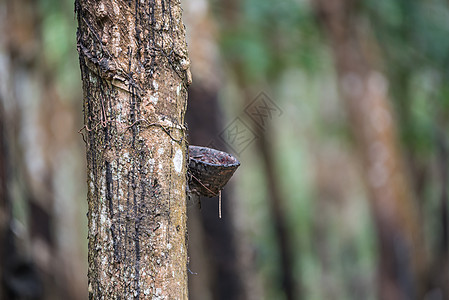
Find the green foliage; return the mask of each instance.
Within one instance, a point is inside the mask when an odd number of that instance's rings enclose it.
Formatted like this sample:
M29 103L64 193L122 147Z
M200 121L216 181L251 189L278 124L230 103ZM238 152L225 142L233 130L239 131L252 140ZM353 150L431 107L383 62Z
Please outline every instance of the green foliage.
M341 102L337 102L336 79L332 57L327 53L328 41L324 39L309 2L300 0L272 1L266 0L239 0L237 10L229 12L236 17L232 24L222 19L220 25L220 42L224 65L237 64L243 84L259 86L269 81L262 89L276 91L271 94L284 112L278 122L274 122L271 134L279 180L285 199L289 228L295 251L294 264L296 278L304 287L304 299L373 299L375 294L376 242L366 197L361 183L355 183L360 190L353 192L348 202L355 203L352 214L340 214L337 203L330 203L324 222L324 236L316 236L316 223L323 213L317 205L319 195L314 176L315 151L321 147L343 145L339 152L347 152L352 143ZM449 12L447 0L366 0L361 2L358 13L361 27L368 26L368 31L375 34L383 65L378 67L388 75L390 93L401 137L401 145L406 155L405 160L424 169L424 174L410 174L413 178L421 176L424 182L421 195L424 215L428 218L437 211L441 187L433 169L436 158L436 141L441 138L448 144L449 113ZM256 253L256 260L268 299L282 299L282 292L277 280L280 276L278 266L279 254L268 204L264 172L258 157L250 149L242 155L242 166L236 174L237 192L242 200L242 207L247 216L247 234ZM62 94L76 95L69 99L79 101L80 79L76 50L75 21L73 14L73 1L40 0L39 5L42 18L42 32L45 63L57 79ZM318 243L322 243L327 249L329 264L324 263L318 251ZM423 224L427 233L437 236L436 224ZM225 15L216 0L211 2L218 15ZM344 224L345 216L352 217L355 230ZM226 106L239 106L239 101L226 99ZM240 113L240 108L233 107L238 114L230 114L230 119ZM223 89L237 89L234 85ZM356 287L363 291L357 294ZM329 298L329 291L335 292ZM436 132L443 132L442 137Z
M43 56L45 68L49 70L48 73L52 74L56 80L59 93L65 96L61 98L70 101L78 101L81 89L79 66L76 44L76 22L73 10L73 1L44 0L39 0L39 10L42 17L41 30L43 49Z
M291 0L278 2L249 0L241 2L241 10L238 23L231 26L222 23L222 37L221 42L226 61L237 61L241 66L241 71L248 82L257 82L263 80L275 78L281 74L285 68L298 65L312 72L318 68L320 60L316 50L320 48L320 36L319 31L315 25L313 16L310 7L305 3Z
M245 0L240 2L241 7L233 24L222 21L221 45L225 63L237 63L244 85L259 85L268 82L269 86L263 88L279 91L274 98L285 111L279 122L273 122L272 144L276 145L277 167L280 172L279 178L287 207L289 228L295 247L295 271L305 288L304 299L375 299L375 274L377 254L375 236L365 193L352 194L351 203L357 203L354 223L357 229L351 232L334 214L325 222L325 237L314 236L314 223L318 217L316 203L318 197L314 180L303 173L313 175L314 170L312 152L323 145L335 143L350 148L352 144L341 102L337 104L322 99L336 98L336 76L332 67L334 63L326 52L327 42L322 36L319 25L308 2L292 1ZM415 1L365 0L358 5L357 18L361 32L374 33L376 50L382 65L373 66L387 75L395 120L399 128L401 148L404 152L404 161L410 164L412 184L418 192L418 177L423 191L418 193L426 215L433 215L437 208L440 187L433 170L438 142L449 143L446 132L449 127L449 11L447 0ZM272 282L278 275L276 271L277 251L270 222L265 196L253 191L265 182L253 164L261 164L252 159L242 164L249 170L241 178L248 176L259 183L250 187L243 181L239 193L250 203L258 203L248 211L262 210L264 214L258 214L253 237L261 256L260 267L269 299L281 297L282 293ZM317 250L317 242L324 243L328 249L330 263L326 269ZM437 236L436 224L425 223L423 227L426 233ZM311 139L319 145L314 147L306 145ZM298 70L306 80L295 75ZM330 290L335 292L331 295L327 294Z
M410 1L366 0L365 12L371 22L384 54L386 70L389 74L393 99L399 118L400 129L403 142L413 152L425 152L429 153L433 151L434 130L441 125L440 122L447 123L445 112L449 106L449 101L446 84L449 77L449 11L447 1L442 0L422 1Z

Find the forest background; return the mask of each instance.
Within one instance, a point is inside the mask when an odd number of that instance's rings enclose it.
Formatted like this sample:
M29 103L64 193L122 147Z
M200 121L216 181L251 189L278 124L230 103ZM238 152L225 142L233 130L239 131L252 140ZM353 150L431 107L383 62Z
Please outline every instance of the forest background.
M189 292L192 299L449 299L448 169L449 75L449 2L440 0L287 1L249 0L238 1L192 0L182 2L194 82L189 90L188 126L191 144L215 147L233 153L242 164L223 194L223 217L218 219L218 199L202 199L200 210L197 203L188 202L189 260ZM76 24L73 1L41 0L0 0L0 127L2 146L0 152L0 231L5 247L1 249L2 280L20 296L48 299L85 299L87 294L87 221L85 148L79 130L83 127L81 82L76 44Z

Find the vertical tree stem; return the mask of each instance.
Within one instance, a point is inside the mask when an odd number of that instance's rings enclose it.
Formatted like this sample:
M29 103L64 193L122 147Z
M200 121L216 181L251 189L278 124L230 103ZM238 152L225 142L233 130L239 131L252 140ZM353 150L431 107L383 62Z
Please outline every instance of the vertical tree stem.
M190 82L189 60L187 56L184 27L181 20L181 9L179 1L174 0L144 1L102 1L80 0L75 3L78 21L77 45L79 53L84 96L84 116L85 126L82 131L86 143L87 161L89 244L89 296L94 299L141 298L164 299L187 299L186 198L186 148L184 118L187 99L187 86Z

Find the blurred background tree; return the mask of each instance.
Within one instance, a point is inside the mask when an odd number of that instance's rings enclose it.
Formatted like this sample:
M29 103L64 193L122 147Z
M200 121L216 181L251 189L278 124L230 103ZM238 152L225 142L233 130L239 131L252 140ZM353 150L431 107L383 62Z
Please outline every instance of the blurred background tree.
M223 218L218 220L216 200L203 199L201 211L196 204L189 204L190 271L190 293L192 299L401 299L448 299L449 266L448 251L448 184L449 66L449 2L441 0L391 1L385 0L293 1L244 0L240 1L196 0L183 3L192 64L193 83L190 96L190 143L214 146L235 153L242 164L225 192ZM78 131L82 126L80 74L77 60L73 1L40 0L32 1L0 0L0 93L2 138L0 224L1 246L12 235L18 256L16 265L27 265L32 271L36 295L44 299L58 299L61 292L74 299L84 299L86 294L86 206L84 149ZM262 91L282 114L272 114L263 128L252 121L250 107ZM22 282L5 262L12 256L4 246L1 250L2 279L8 288ZM245 130L250 141L244 149L237 149L227 133L236 124ZM376 135L386 129L389 133Z

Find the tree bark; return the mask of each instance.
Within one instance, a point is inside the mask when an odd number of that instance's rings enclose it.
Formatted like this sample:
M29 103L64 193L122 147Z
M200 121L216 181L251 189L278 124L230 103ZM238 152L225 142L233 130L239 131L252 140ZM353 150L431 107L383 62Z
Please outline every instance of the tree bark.
M89 267L88 274L90 298L98 299L135 298L174 299L187 299L186 198L186 148L184 118L187 101L187 86L191 80L183 25L181 19L181 7L179 1L110 1L79 0L75 3L79 27L77 36L84 95L84 134L87 152L89 247Z

